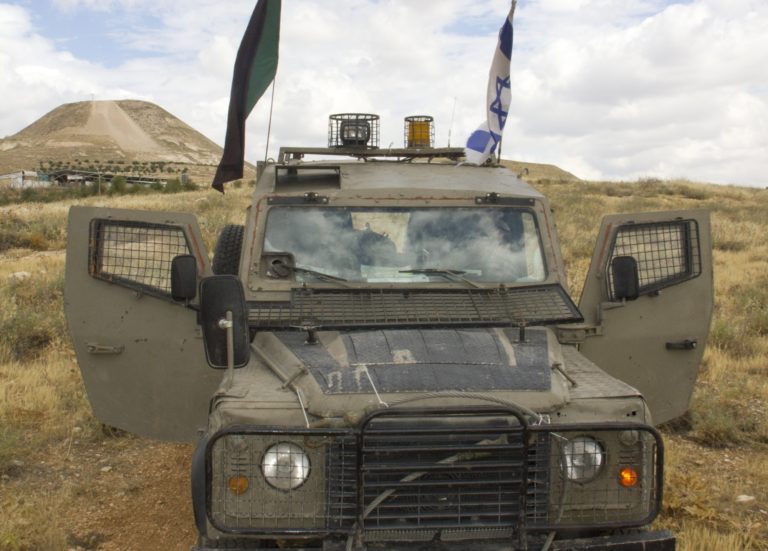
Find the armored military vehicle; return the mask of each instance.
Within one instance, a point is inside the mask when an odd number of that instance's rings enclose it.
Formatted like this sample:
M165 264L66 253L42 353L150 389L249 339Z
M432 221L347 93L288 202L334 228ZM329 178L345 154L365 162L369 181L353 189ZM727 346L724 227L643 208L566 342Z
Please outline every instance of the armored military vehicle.
M659 512L663 485L663 442L654 426L686 412L713 309L709 215L700 210L617 215L604 218L579 305L569 296L553 213L545 197L501 166L461 166L462 150L433 148L430 117L408 117L402 149L378 148L378 116L341 113L330 118L328 148L286 148L260 174L243 226L224 227L212 264L193 215L73 206L69 216L65 314L93 411L103 423L151 438L197 442L191 474L198 550L291 548L334 550L393 549L675 549L674 535L646 528Z

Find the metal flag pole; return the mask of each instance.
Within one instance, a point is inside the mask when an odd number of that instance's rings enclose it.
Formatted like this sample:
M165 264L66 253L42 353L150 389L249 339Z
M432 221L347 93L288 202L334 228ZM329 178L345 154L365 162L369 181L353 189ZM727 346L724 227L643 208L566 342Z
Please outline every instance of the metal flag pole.
M275 91L276 83L276 75L272 83L272 90L271 95L269 116L268 125L267 137L265 151L264 164L266 164L268 157L268 153L271 130L272 119L274 100Z

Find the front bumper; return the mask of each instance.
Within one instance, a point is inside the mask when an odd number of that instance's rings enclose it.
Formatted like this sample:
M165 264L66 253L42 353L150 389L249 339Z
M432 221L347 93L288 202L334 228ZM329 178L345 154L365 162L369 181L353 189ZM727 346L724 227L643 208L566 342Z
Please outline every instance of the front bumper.
M548 549L555 551L676 551L676 538L669 531L653 531L614 536L602 536L582 539L554 540ZM519 551L523 548L502 542L494 543L481 543L464 541L451 543L434 541L424 543L412 544L398 543L394 544L372 543L362 547L351 547L355 551L465 551L469 549L476 551ZM240 547L216 547L212 541L205 545L193 547L191 551L220 551L224 548L228 551L260 551L261 547L246 547L244 541ZM323 547L303 548L290 548L294 551L343 551L347 548L345 542L332 543L327 541ZM526 548L530 551L540 550L544 540L539 538L530 542Z
M371 414L357 427L346 429L286 429L275 427L233 426L213 434L197 448L192 472L194 511L202 543L194 551L213 549L255 549L276 541L326 551L345 550L351 537L353 550L434 550L457 551L469 548L490 551L521 549L542 549L548 533L561 534L549 549L605 549L616 550L675 549L671 534L639 531L656 517L661 502L663 447L660 437L652 428L633 423L529 425L511 409L474 407L449 409L384 410ZM259 464L269 445L287 441L305 449L315 476L293 490L277 491L266 483ZM606 465L592 481L567 482L563 441L584 434L592 435L605 446L600 456ZM621 489L615 475L624 465L633 465L638 482ZM243 495L225 490L233 472L249 481ZM578 539L576 534L613 534L630 529L639 530L629 535L615 535ZM620 433L635 439L618 440Z

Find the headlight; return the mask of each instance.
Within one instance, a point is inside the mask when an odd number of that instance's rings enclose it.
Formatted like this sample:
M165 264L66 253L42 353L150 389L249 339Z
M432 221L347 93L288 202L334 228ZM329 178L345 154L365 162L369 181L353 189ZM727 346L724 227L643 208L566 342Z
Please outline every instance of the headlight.
M581 436L572 439L563 445L563 458L567 479L578 482L585 482L594 478L600 471L605 459L605 453L601 445L595 440L588 437Z
M364 145L370 140L370 126L367 122L359 120L341 121L340 130L341 137L343 145Z
M282 490L289 490L297 488L303 484L309 476L310 466L309 458L302 448L295 444L286 442L282 442L268 448L262 460L261 469L267 482L275 488Z

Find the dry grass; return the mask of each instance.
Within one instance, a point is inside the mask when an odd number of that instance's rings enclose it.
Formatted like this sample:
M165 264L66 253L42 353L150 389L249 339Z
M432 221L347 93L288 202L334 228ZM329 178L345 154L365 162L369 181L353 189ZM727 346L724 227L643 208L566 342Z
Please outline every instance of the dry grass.
M693 523L684 523L681 527L682 533L688 536L680 542L678 547L679 551L700 551L704 550L721 551L741 551L753 548L754 541L750 536L735 532L724 533Z
M31 494L25 498L7 496L0 502L4 513L0 518L0 549L12 551L56 551L70 549L66 531L57 518L57 512L68 505L69 491L56 491L42 498L38 495Z
M74 484L51 476L51 466L63 460L74 435L84 441L94 441L103 438L100 426L91 415L74 357L63 342L47 345L37 359L22 363L4 360L0 363L0 440L0 473L3 477L0 495L0 549L12 551L31 550L54 550L67 549L67 532L61 518L61 511L68 506Z
M667 446L665 509L658 526L673 529L679 536L681 550L768 549L768 376L768 238L768 194L766 190L700 184L683 181L664 182L647 180L633 183L582 183L540 182L535 186L550 198L555 209L572 292L577 297L588 268L600 217L605 213L675 209L706 208L711 211L714 247L715 307L710 337L689 415L679 422L664 429ZM739 495L754 496L756 500L743 503L735 501Z
M0 551L55 551L72 548L95 549L101 547L98 529L85 536L75 536L71 522L74 503L88 503L93 496L92 480L75 477L71 464L73 450L103 445L108 450L131 444L111 439L92 416L74 356L67 338L63 309L63 285L66 220L70 204L151 210L171 210L191 212L197 215L206 245L212 252L219 229L226 223L242 223L251 189L244 187L229 190L225 196L213 191L182 192L171 196L159 194L113 197L88 197L71 202L0 207L0 327L0 502ZM40 245L31 247L26 235L41 234ZM11 274L27 271L29 278L12 282ZM46 480L30 488L29 481Z
M604 213L705 207L712 211L713 220L716 302L712 333L690 413L684 421L664 429L667 446L665 505L658 527L673 529L680 537L680 550L718 549L768 549L768 338L768 191L684 182L589 183L548 180L535 185L549 197L555 209L573 294L577 297L588 268L600 217ZM50 473L51 463L64 460L75 442L118 448L136 443L106 440L90 411L70 346L65 336L61 297L66 214L69 204L0 207L0 236L39 230L45 242L39 248L17 240L0 252L0 397L0 511L0 549L14 551L38 549L97 548L99 543L73 542L66 512L73 504L87 501L92 490L86 483L70 478L42 488L27 484L39 473ZM210 191L186 192L171 196L155 195L81 199L76 204L187 211L197 214L207 247L212 251L218 230L226 223L241 223L251 190L246 186L223 195ZM25 270L32 276L23 282L10 283L8 275ZM735 499L743 493L757 499L741 503Z

